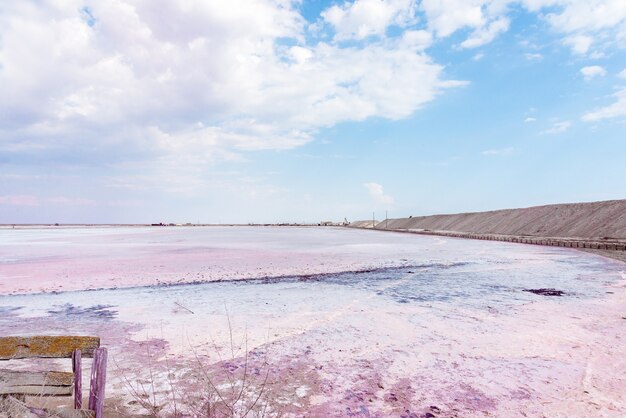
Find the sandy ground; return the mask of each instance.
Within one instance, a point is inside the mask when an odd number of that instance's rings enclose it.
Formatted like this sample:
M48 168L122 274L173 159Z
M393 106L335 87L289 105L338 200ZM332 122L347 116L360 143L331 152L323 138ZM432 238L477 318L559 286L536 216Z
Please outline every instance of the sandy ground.
M500 210L483 212L425 216L417 216L410 218L390 219L386 222L382 220L379 226L391 229L423 229L472 233L548 237L573 237L587 239L592 238L596 239L606 237L626 239L626 199L609 201L538 206L526 208ZM369 227L372 222L367 220L354 223L355 226Z
M192 267L212 270L205 254L228 254L214 259L217 265L235 255L269 257L261 275L256 275L254 262L237 264L234 260L225 271L238 277L260 277L256 280L36 294L5 295L21 287L39 291L35 278L11 287L0 299L0 333L5 335L55 333L100 335L112 354L109 369L109 412L124 415L152 404L171 414L175 399L178 408L195 411L215 394L205 389L210 381L226 399L243 386L243 405L255 399L268 415L298 416L511 417L620 417L626 415L626 265L574 250L503 243L359 231L322 229L260 234L248 231L192 237L165 236L148 232L143 236L93 233L86 239L70 235L53 237L34 234L12 249L2 246L2 275L9 263L25 264L7 271L31 277L27 264L39 265L35 273L56 278L60 271L79 272L86 268L80 260L86 253L91 260L113 259L85 272L93 281L80 281L84 288L100 285L103 266L114 264L117 287L133 280L136 272L162 261L168 267L160 279L198 273L184 263L203 259ZM547 297L524 292L525 288L554 287L567 292L564 297ZM306 260L295 277L273 278L299 266L291 259ZM137 264L118 262L143 253ZM311 271L335 274L310 275ZM30 254L25 247L38 247Z

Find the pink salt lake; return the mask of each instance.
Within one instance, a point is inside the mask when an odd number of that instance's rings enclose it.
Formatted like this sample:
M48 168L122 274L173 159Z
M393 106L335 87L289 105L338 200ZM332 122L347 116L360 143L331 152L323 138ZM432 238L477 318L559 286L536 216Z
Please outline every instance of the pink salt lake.
M285 416L561 416L626 416L626 264L573 250L494 242L464 240L338 228L238 227L129 228L102 228L0 229L0 335L67 333L100 335L112 354L108 395L119 398L120 404L134 405L127 384L146 378L146 362L158 380L153 391L166 405L169 399L166 375L173 375L191 385L193 364L199 357L213 365L224 365L224 352L229 351L231 330L239 344L228 367L238 368L245 352L264 355L275 395L267 411L280 411ZM546 297L523 290L553 287L566 293L560 297Z

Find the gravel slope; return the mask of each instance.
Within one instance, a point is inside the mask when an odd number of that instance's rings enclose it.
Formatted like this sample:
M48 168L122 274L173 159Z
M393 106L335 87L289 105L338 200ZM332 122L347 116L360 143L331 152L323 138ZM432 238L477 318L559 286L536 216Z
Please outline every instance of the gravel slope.
M527 208L499 210L486 212L466 213L446 215L437 215L407 218L393 219L388 220L387 229L426 229L475 233L553 237L601 238L607 237L622 239L626 238L626 199L597 202L547 205ZM385 221L378 223L377 228L385 228Z

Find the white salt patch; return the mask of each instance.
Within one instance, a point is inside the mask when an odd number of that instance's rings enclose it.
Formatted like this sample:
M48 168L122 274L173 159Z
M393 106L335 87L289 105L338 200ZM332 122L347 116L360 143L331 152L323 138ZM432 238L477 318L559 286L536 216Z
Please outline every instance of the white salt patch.
M296 389L296 395L300 398L302 398L306 396L309 391L309 388L306 386L301 386L297 388Z

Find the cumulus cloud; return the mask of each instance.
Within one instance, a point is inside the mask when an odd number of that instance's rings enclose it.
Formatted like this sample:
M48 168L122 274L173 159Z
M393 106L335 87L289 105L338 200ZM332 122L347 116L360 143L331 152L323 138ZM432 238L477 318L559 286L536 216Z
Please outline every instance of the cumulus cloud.
M623 24L626 18L626 9L622 0L544 0L544 5L559 5L561 9L557 12L548 13L547 18L554 27L566 32L573 32L580 31L585 32L601 30L618 26Z
M486 18L483 14L483 7L488 1L445 0L423 0L421 4L421 8L426 15L429 27L440 37L445 37L449 36L458 30L466 27L478 29L484 26L486 22Z
M541 134L546 134L550 135L559 134L564 132L568 130L572 125L571 121L559 121L561 122L556 122L549 128L541 132Z
M562 35L562 42L576 54L587 54L596 41L616 45L623 45L626 38L626 10L622 0L464 0L423 0L420 7L426 16L429 28L439 37L447 37L460 30L470 30L469 36L461 43L461 47L470 48L486 44L492 41L500 34L508 30L511 11L520 6L533 13L539 13L554 31Z
M334 5L322 12L322 16L325 21L333 26L336 32L336 39L340 40L349 39L362 39L371 35L384 35L388 27L392 25L405 26L415 21L416 0L356 0L352 3L347 2L342 5Z
M581 68L580 72L583 76L585 80L585 81L589 81L594 78L597 77L605 76L606 75L606 71L603 67L595 65L596 66L588 66Z
M622 88L616 92L613 96L616 100L611 104L609 105L583 115L582 120L588 122L594 122L606 119L610 119L620 117L626 117L626 88Z
M383 186L377 183L372 182L368 183L363 184L367 189L372 199L376 202L380 204L387 205L392 205L394 202L394 198L384 193Z
M519 5L542 16L576 52L587 53L595 42L614 42L626 39L626 12L622 0L422 0L358 0L336 4L321 12L321 20L333 30L331 38L310 30L311 26L300 13L298 0L234 0L228 3L196 0L176 0L160 4L149 0L85 1L28 0L16 2L0 2L0 151L6 155L50 159L118 163L144 159L171 166L237 158L242 151L295 148L312 140L320 129L343 122L378 117L395 120L407 117L437 97L446 88L464 86L467 82L445 79L442 67L425 52L435 40L465 29L468 33L459 46L470 49L490 42L508 29L511 10ZM398 29L392 37L388 32L391 27Z
M317 130L345 121L360 121L374 116L397 120L409 116L446 88L463 84L443 79L443 69L424 52L433 40L431 34L423 30L403 30L402 36L370 40L359 45L343 46L318 38L307 41L307 24L298 11L298 3L287 0L237 0L232 2L174 1L163 4L147 0L121 0L113 2L87 2L87 9L81 1L49 2L3 2L0 6L0 121L3 151L18 154L37 154L39 158L59 158L60 153L89 154L91 158L116 160L144 158L181 164L229 158L244 150L289 149L311 141ZM391 24L406 25L413 17L413 1L363 1L340 7L343 18L333 17L341 33L356 37L384 33L384 28ZM372 19L381 10L385 12L382 19Z
M626 68L623 70L619 73L618 72L618 77L624 79L626 79Z
M568 36L563 40L564 44L570 47L572 51L576 54L586 54L592 45L593 39L591 36L581 35L571 35L573 36Z
M461 47L466 48L473 48L481 46L491 42L500 34L507 31L510 23L507 18L499 18L480 28L473 32L466 40L461 43Z
M548 13L546 18L554 29L567 35L564 40L565 44L571 47L574 53L583 54L587 53L597 38L604 42L624 45L626 37L626 9L622 0L542 0L547 3L558 6L558 11Z

